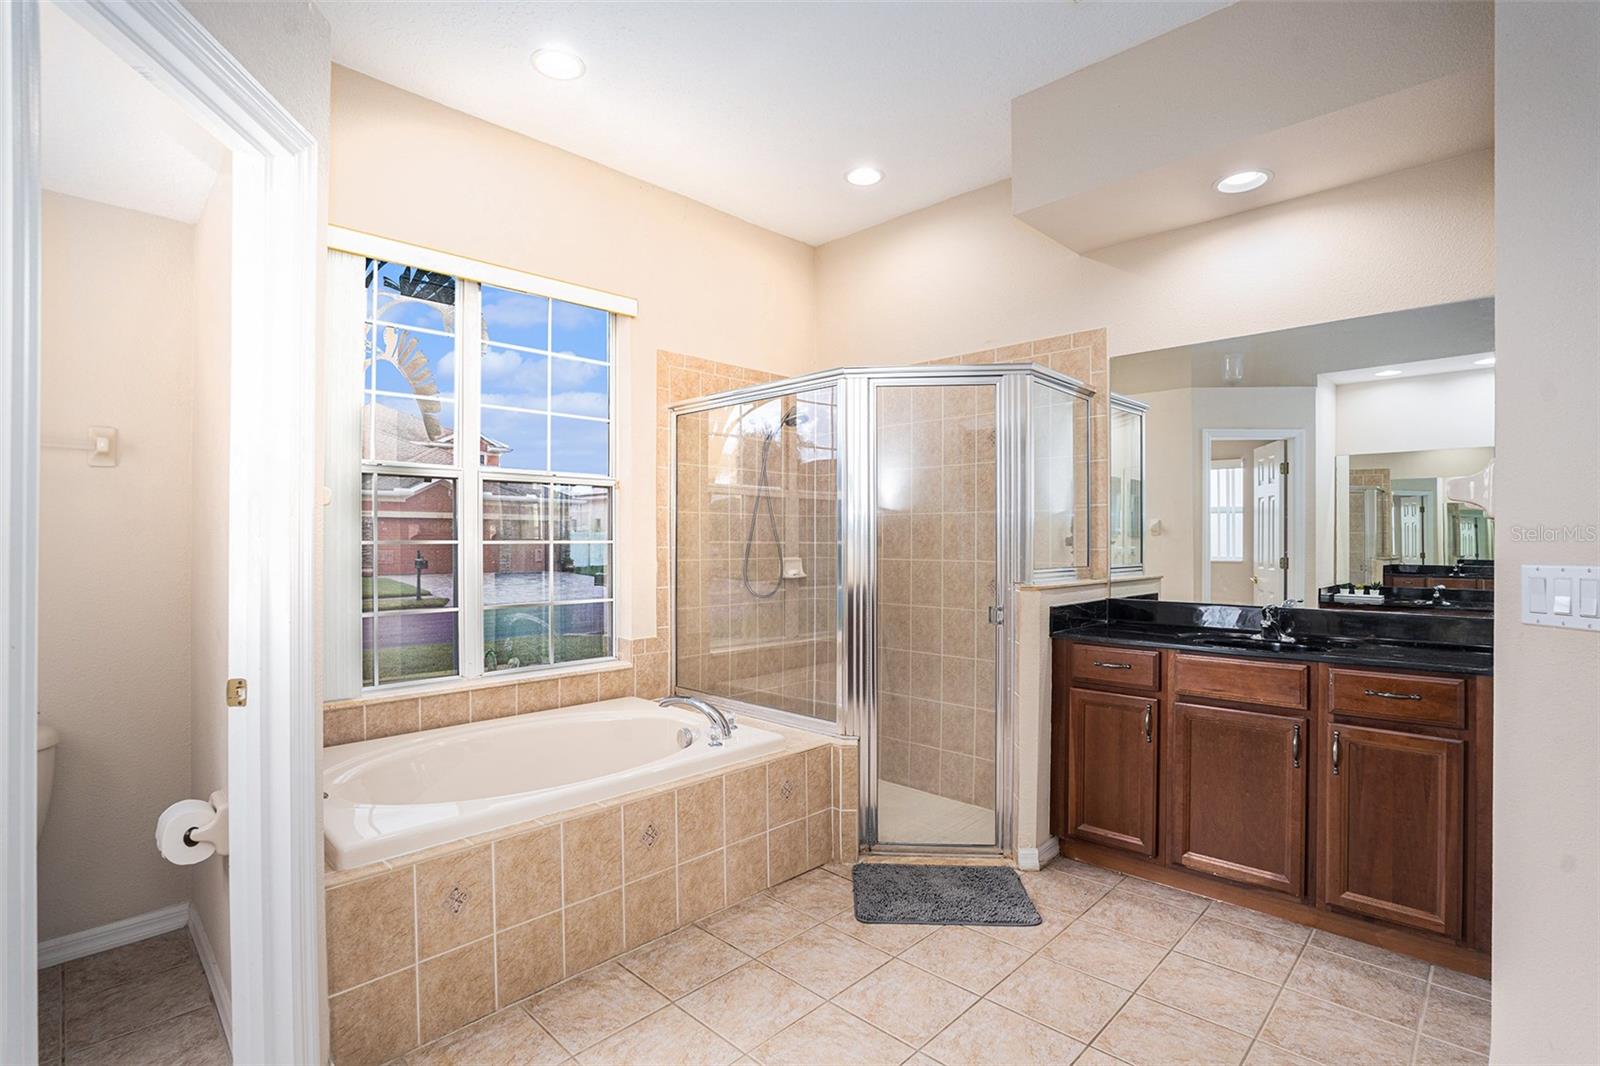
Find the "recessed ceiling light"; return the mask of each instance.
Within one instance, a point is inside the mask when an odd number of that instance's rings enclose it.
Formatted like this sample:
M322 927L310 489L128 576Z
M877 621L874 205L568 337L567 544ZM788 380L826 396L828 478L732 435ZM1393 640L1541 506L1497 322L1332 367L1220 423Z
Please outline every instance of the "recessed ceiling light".
M1399 376L1404 372L1398 369L1387 369L1376 372L1375 376L1379 378L1383 378Z
M1496 356L1491 354L1473 361L1473 366L1486 367L1494 366L1496 363Z
M1215 189L1219 192L1227 194L1236 194L1252 191L1265 185L1273 176L1269 170L1244 170L1227 176L1216 182Z
M541 74L556 80L566 81L578 79L585 73L586 67L583 60L574 53L558 48L541 48L533 53L532 64Z
M878 184L883 178L883 172L875 167L861 166L848 171L844 179L852 185L864 187Z

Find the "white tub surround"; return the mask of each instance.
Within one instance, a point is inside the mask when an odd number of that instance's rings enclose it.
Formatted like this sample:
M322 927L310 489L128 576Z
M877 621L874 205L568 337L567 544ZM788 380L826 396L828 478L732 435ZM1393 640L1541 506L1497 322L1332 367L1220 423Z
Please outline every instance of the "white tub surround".
M783 750L781 735L743 722L721 746L709 745L708 721L700 714L630 697L534 715L487 721L345 745L326 763L323 775L326 858L335 869L349 869L647 789Z

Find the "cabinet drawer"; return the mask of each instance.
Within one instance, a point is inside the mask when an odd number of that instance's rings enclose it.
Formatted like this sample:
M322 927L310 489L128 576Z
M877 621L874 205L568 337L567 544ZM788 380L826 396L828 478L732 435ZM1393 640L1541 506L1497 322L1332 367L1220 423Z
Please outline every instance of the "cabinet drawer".
M1305 664L1272 662L1177 653L1174 657L1174 690L1180 694L1284 708L1303 709L1307 707L1308 683L1308 668Z
M1070 665L1073 681L1092 685L1155 691L1160 688L1159 651L1105 646L1073 644Z
M1465 727L1466 684L1463 679L1334 668L1329 670L1330 710L1335 715L1347 715L1388 721L1407 722L1461 728Z

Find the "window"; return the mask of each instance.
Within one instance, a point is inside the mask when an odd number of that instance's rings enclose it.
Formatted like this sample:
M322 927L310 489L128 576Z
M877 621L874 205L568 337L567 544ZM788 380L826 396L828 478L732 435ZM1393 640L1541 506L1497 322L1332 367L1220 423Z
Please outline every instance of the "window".
M363 687L544 668L613 655L613 314L607 308L467 276L510 275L498 268L439 270L371 256L357 258L335 251L329 287L352 289L360 267L362 312L360 487L360 680ZM331 302L355 315L353 291Z
M1243 459L1238 459L1212 460L1209 471L1210 488L1210 559L1214 562L1243 562Z

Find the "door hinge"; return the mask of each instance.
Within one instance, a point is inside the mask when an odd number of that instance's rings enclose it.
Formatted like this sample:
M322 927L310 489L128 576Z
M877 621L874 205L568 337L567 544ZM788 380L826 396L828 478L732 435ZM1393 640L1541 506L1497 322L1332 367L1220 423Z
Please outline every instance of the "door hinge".
M230 707L243 707L247 706L248 692L247 680L241 678L229 678L226 685L226 704Z
M1286 476L1289 472L1289 464L1286 460L1279 463L1279 474Z
M1279 557L1278 565L1281 570L1287 570L1289 567L1289 558L1286 554Z
M1003 623L1004 617L1004 607L992 606L988 608L988 620L991 625L999 625Z

